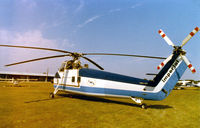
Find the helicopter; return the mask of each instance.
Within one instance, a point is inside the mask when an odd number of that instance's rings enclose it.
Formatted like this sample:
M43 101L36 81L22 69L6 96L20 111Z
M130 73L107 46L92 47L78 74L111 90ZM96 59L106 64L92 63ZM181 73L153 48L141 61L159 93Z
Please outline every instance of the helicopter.
M130 98L137 104L141 106L141 108L147 108L147 105L142 102L145 100L155 100L157 101L165 99L170 93L187 68L188 67L193 73L197 72L190 62L186 57L186 52L181 48L200 30L197 26L182 42L182 46L175 46L174 44L166 35L161 29L158 32L161 36L167 43L173 47L173 51L171 55L167 58L163 57L147 56L139 55L121 54L107 53L83 53L71 52L63 50L47 48L35 47L24 46L6 45L0 45L2 47L8 47L23 48L32 49L45 50L58 52L65 53L61 55L50 56L28 60L10 64L4 66L11 66L30 62L48 59L64 57L69 56L73 58L68 61L64 61L59 69L56 73L54 79L54 92L50 92L50 97L54 98L58 91L62 90L71 93L75 93L83 95L95 96L112 97L126 98ZM165 60L156 68L161 71L157 74L156 74L153 80L147 80L130 76L123 75L104 71L103 72L104 68L86 56L91 56L89 55L120 56L138 57L156 59L161 59ZM80 61L80 57L88 61L101 70L93 69L89 68L88 64L82 65Z

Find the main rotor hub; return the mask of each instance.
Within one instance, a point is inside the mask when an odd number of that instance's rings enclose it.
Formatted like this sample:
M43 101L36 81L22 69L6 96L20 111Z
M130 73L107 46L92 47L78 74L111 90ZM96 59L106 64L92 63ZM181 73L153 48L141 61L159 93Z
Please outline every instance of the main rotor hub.
M74 60L78 60L79 58L83 56L82 53L81 53L73 52L75 53L70 53L70 56L72 56Z
M186 53L182 48L181 46L174 46L173 54L174 52L174 54L178 54L185 55Z

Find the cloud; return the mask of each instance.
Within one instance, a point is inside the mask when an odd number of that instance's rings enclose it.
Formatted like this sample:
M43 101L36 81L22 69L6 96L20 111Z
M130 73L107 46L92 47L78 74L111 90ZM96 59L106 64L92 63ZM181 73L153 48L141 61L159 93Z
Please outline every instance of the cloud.
M88 19L83 23L78 25L79 28L81 28L90 23L101 17L100 15L95 15L97 16L94 16Z
M73 43L69 43L71 42L67 39L64 39L60 41L62 42L60 46L62 48L74 48L76 45Z
M41 32L42 31L37 30L29 31L22 33L12 31L0 30L0 40L1 44L19 45L27 46L44 47L57 48L57 45L55 40L51 40L44 38ZM35 58L43 54L44 51L36 51L24 49L10 48L5 48L7 49L6 51L8 55L7 59L9 59L6 61L10 61L23 60L25 57L26 59L31 58ZM27 56L28 54L28 58Z
M48 66L49 67L55 70L62 61L60 60L64 58L58 59L60 58L53 60L55 61L50 60L40 61L37 62L24 64L7 68L2 68L3 65L31 59L43 57L50 56L57 54L64 54L51 51L37 50L26 49L16 48L9 48L1 47L0 54L1 54L0 59L4 61L0 61L0 69L2 70L21 71L28 72L26 71L33 72L44 72ZM69 47L73 47L73 43L71 45L67 39L61 40L54 40L45 38L43 34L40 30L35 30L24 32L19 32L3 30L0 30L0 44L19 45L29 46L42 47L58 49L60 47L65 48Z
M70 42L66 39L59 40L58 38L57 40L49 39L45 38L43 34L40 30L34 30L23 32L19 32L3 30L0 30L0 42L5 43L3 44L18 45L25 45L29 46L44 47L55 48L59 48L59 45L62 44L66 46L67 47L73 47L76 46L72 43L68 43Z
M74 13L78 13L84 6L85 4L84 0L80 0L80 2L79 6L75 9Z
M115 12L119 12L125 10L123 9L118 8L116 9L112 9L110 10L106 13L101 15L97 15L90 18L86 20L86 21L81 24L77 25L78 28L82 28L88 24L92 22L93 22L99 18L100 18L107 15L111 14ZM137 7L143 5L140 3L133 5L130 7L133 9ZM78 31L76 30L78 29L74 30L74 32ZM129 7L128 9L130 9Z
M54 40L50 40L44 37L43 36L41 31L37 30L28 31L23 33L13 31L1 30L0 31L0 41L7 44L16 45L25 45L32 46L49 47L56 47L56 41Z

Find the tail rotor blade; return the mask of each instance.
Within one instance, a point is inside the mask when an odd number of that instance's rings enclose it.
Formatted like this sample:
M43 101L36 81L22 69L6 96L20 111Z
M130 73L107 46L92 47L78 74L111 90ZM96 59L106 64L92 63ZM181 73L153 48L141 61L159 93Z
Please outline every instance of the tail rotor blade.
M158 32L165 41L170 45L174 47L175 46L172 41L168 38L164 32L160 29Z
M171 59L173 55L171 55L161 63L157 68L158 70L162 68L162 66L163 68L165 64Z
M193 73L197 72L196 71L195 69L186 57L186 56L181 55L182 58L188 67L192 72Z
M199 30L199 28L197 27L185 38L182 42L181 48L182 47L195 35Z

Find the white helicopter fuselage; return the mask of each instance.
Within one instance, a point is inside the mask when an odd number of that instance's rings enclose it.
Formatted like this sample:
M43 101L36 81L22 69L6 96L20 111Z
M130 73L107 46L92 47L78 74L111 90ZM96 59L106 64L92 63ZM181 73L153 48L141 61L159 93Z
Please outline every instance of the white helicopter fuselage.
M161 75L157 77L159 78L158 82L150 85L148 80L140 79L132 77L121 75L103 71L91 69L84 68L82 69L65 69L62 71L57 71L57 76L59 73L59 77L55 77L54 80L54 87L58 89L56 90L61 90L69 92L82 94L87 95L100 96L121 97L125 97L129 98L133 97L145 99L150 100L162 100L166 98L173 89L175 85L180 78L184 72L186 70L187 66L180 56L178 56L173 58L175 59L170 61L172 63L167 65L169 66L160 71L161 72L157 75L161 74Z
M119 95L106 93L107 88L108 89L112 89L128 91L128 90L137 91L142 91L145 87L144 85L140 85L127 83L116 81L108 80L104 79L100 79L91 77L81 76L79 75L79 71L83 69L72 69L70 70L66 70L63 72L59 72L60 76L63 76L63 78L56 78L54 79L54 83L57 87L58 84L60 86L59 89L68 91L73 92L90 95L107 96L127 97L131 97L129 96L123 95ZM96 70L90 69L87 70L90 71L94 71ZM100 72L102 72L101 70Z

